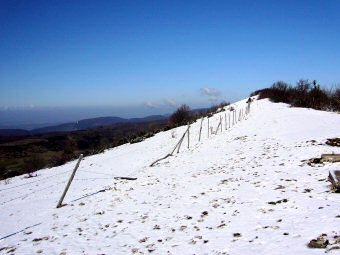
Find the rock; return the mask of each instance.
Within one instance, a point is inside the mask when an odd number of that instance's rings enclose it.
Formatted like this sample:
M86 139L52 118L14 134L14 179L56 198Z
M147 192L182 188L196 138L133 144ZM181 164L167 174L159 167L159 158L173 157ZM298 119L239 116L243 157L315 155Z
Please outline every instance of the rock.
M148 237L145 237L141 239L140 238L139 243L143 243L147 241L148 239Z
M160 226L159 225L155 225L153 228L153 229L158 230L160 229Z
M340 147L340 138L335 138L331 139L327 139L327 140L326 144L330 146L333 146Z
M329 243L329 240L325 238L325 235L320 235L317 239L313 239L309 242L308 247L311 248L326 248Z
M207 211L203 211L201 216L207 216L208 214L208 212Z
M47 236L40 238L35 238L31 241L35 242L38 242L44 240L49 240L49 237Z

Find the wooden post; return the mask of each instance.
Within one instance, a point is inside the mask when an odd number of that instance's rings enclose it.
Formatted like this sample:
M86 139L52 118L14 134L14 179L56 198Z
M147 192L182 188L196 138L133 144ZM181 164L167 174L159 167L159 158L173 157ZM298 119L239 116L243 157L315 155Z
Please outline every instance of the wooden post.
M188 132L188 128L183 135L178 145L178 148L177 153L179 153L180 148L183 141L187 132Z
M72 182L76 172L83 157L83 154L80 154L80 156L76 165L70 177L68 182L60 199L58 203L56 208L60 208L62 205L62 203L70 186L71 182Z
M232 111L232 121L233 119L232 124L234 127L234 111Z
M202 116L201 122L199 134L199 143L201 138L202 125L203 121L203 117Z
M225 112L225 130L227 130L227 116Z
M228 118L229 130L231 126L230 119L230 111L228 115Z
M173 154L176 149L180 144L184 138L185 135L187 131L187 129L184 134L183 134L181 138L176 145L170 154L170 155L174 155Z
M216 133L215 133L216 135L220 126L221 124L222 126L222 119L220 117L220 121L216 129Z
M222 116L220 114L220 118L221 128L220 126L221 130L221 134L222 132ZM216 132L217 134L217 131Z
M188 136L188 150L190 146L190 124L188 121L188 134L187 132Z
M207 124L208 130L208 139L209 137L209 116L208 119L208 126Z
M172 152L163 157L159 159L158 159L152 163L151 162L150 167L152 167L157 163L160 161L165 159L171 156L172 156L176 149L177 148L178 148L177 153L179 153L180 145L181 147L182 141L183 141L185 136L188 131L188 128L184 133L181 138L176 145L172 151Z

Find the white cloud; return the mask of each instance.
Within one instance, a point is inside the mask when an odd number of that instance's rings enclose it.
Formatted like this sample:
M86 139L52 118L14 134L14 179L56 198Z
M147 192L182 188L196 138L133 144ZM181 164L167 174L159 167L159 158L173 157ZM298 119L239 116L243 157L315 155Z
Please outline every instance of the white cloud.
M177 105L178 105L176 101L172 99L166 99L165 102L166 104L173 107L177 107Z
M211 97L212 97L216 98L221 95L221 92L216 89L207 87L204 87L200 89L201 93L206 96Z
M148 101L145 101L147 102L144 102L144 106L148 108L156 108L156 104L155 106L152 102Z

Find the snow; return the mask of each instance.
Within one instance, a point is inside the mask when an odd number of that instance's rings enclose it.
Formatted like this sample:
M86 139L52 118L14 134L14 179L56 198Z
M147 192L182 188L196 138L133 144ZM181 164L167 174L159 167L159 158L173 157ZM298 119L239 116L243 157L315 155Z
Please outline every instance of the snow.
M285 104L274 104L265 99L252 103L250 116L225 131L224 116L227 111L216 114L210 118L210 124L216 130L221 114L223 131L207 137L207 120L203 120L202 139L198 143L198 136L201 120L190 126L190 149L185 138L180 153L161 161L153 167L148 167L152 162L170 153L186 129L186 126L160 133L140 143L123 145L83 159L64 201L67 205L59 209L55 208L76 161L70 162L62 166L38 171L38 176L34 178L16 177L0 183L0 197L1 211L0 238L18 232L0 241L0 254L142 254L250 254L323 254L326 249L309 249L307 243L324 232L329 237L340 234L340 195L329 192L328 172L332 169L340 169L339 163L310 166L301 161L329 153L340 153L340 147L331 147L324 144L326 139L340 136L340 114L301 108L292 108ZM135 181L113 179L117 176L138 177ZM234 104L238 110L246 107L246 99ZM329 254L335 254L340 250L330 250Z

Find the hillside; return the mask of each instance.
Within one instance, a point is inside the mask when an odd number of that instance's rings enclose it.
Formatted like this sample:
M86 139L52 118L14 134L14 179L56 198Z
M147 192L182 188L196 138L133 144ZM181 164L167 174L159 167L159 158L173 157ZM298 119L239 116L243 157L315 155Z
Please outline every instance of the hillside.
M340 114L301 108L293 108L281 103L275 104L265 99L253 102L250 115L227 130L223 118L221 131L208 137L207 118L203 120L202 140L198 142L200 120L190 127L190 149L184 139L180 153L161 161L153 167L148 166L155 160L169 153L186 130L185 126L159 133L139 143L123 145L86 158L82 161L64 202L68 204L60 209L55 208L76 161L58 167L38 171L38 176L33 178L15 177L0 183L1 222L0 229L0 253L5 254L206 254L324 254L325 249L311 249L307 247L309 241L324 233L331 242L339 235L340 213L340 194L329 193L328 169L340 168L340 163L311 166L302 161L319 156L323 153L340 153L340 147L332 147L325 144L327 138L340 137ZM215 130L221 117L229 114L229 110L216 114L208 120ZM114 180L118 176L137 177L134 181ZM246 99L231 106L244 110ZM337 254L338 250L332 249L329 254ZM337 245L328 245L328 250Z
M43 134L57 132L66 132L82 130L90 129L98 127L119 124L129 123L133 124L146 122L166 120L168 117L161 115L153 115L140 118L133 118L127 119L129 118L114 117L108 116L110 117L100 117L94 118L84 119L74 122L65 123L37 128L31 130L17 129L0 129L0 137L8 137L13 136L17 137L34 135L39 134Z
M53 132L64 132L71 131L84 130L101 126L105 126L117 124L130 123L139 123L153 121L165 120L167 117L160 115L152 115L154 116L149 116L142 118L134 118L128 119L117 117L102 117L87 119L80 120L76 122L71 123L67 123L59 125L46 127L32 130L31 133L34 134L41 134Z
M104 151L104 149L115 147L129 142L133 143L137 139L141 140L145 137L151 136L158 131L167 128L167 120L160 120L148 121L146 117L144 122L132 122L117 124L89 129L69 132L60 132L37 135L32 135L25 137L0 137L0 180L30 172L47 167L59 166L66 162L76 158L82 153L86 156L95 154Z

